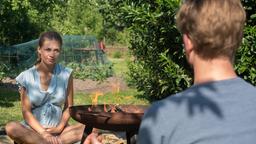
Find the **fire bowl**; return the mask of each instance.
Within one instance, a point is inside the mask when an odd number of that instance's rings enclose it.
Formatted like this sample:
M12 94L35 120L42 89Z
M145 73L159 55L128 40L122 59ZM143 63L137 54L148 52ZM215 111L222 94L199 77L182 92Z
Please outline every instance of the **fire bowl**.
M143 105L123 105L108 104L104 105L99 105L95 106L89 105L83 105L73 106L69 108L71 117L77 121L86 125L92 127L105 130L120 131L124 131L128 132L133 131L138 131L141 120L143 116L144 112L148 107L149 106Z

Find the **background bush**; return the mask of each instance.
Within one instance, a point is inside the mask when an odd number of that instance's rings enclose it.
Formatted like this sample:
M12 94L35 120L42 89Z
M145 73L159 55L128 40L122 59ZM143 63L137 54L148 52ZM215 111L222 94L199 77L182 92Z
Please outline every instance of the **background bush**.
M256 26L247 26L244 31L244 36L241 47L238 50L236 58L236 63L235 68L239 76L243 78L254 85L256 85Z
M176 93L185 89L191 85L193 81L192 77L193 73L186 61L182 44L181 35L176 28L175 23L175 14L180 4L181 0L160 0L156 1L152 0L140 0L118 1L110 1L110 0L103 3L107 9L101 11L105 17L105 21L115 26L116 27L127 28L131 31L130 36L130 50L135 59L128 64L130 69L129 73L130 79L129 77L130 84L133 84L138 90L143 92L142 96L150 100L154 100L161 99L170 95ZM245 29L245 35L242 46L238 51L236 63L235 67L239 75L255 85L256 81L255 77L255 57L256 59L255 50L255 12L256 4L254 0L244 0L243 2L247 12L247 25Z
M79 79L85 80L86 79L90 79L98 81L102 81L109 77L113 75L112 63L108 63L103 65L85 65L77 63L70 63L66 66L73 69L73 77Z

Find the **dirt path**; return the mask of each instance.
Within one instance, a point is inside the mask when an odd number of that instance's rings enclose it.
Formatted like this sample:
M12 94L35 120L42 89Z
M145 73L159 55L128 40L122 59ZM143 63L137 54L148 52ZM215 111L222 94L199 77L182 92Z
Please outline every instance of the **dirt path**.
M124 90L128 89L128 87L124 80L122 78L118 77L112 77L108 78L103 82L100 83L96 81L89 80L84 80L74 79L74 91L77 92L83 92L90 93L96 91L100 91L105 93L107 92L111 92L113 87L118 86L121 91Z
M108 78L102 82L94 81L89 79L83 80L78 79L74 79L74 91L77 92L83 92L90 93L96 91L100 91L105 93L107 92L111 92L113 86L119 86L120 90L124 90L128 89L128 87L124 80L122 78L118 77L110 77ZM17 90L14 79L7 78L3 80L0 83L0 87L16 90Z

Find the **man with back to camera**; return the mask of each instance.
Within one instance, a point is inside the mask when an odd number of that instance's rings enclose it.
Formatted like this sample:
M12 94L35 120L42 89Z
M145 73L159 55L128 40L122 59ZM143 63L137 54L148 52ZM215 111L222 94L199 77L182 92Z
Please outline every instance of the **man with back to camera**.
M168 97L160 101L154 103L145 114L142 121L139 132L138 139L138 144L243 144L256 144L256 88L237 76L234 70L233 64L236 51L240 45L242 39L245 20L245 12L240 0L185 0L177 14L177 26L183 35L183 39L187 61L193 67L194 75L194 85L186 90ZM96 143L95 134L88 136L87 142L91 141Z
M177 14L177 26L183 35L183 39L187 61L193 67L194 75L194 85L184 91L173 95L153 104L149 110L145 114L140 127L138 142L140 144L243 144L256 144L256 88L236 75L233 65L235 54L241 42L243 33L243 29L245 21L245 12L240 0L185 0Z

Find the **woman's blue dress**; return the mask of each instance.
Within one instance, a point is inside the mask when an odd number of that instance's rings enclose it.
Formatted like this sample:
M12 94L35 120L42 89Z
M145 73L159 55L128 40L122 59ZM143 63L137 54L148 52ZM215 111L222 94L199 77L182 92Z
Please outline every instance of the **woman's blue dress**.
M34 66L27 70L22 72L16 79L17 83L22 86L26 88L27 95L30 101L32 113L39 122L44 128L56 127L59 123L62 117L63 106L67 97L67 90L69 78L72 71L71 69L67 68L64 67L58 64L56 64L54 68L54 71L49 85L47 90L46 91L42 90L40 83L40 76L35 66ZM25 121L24 123L26 125L27 125Z

